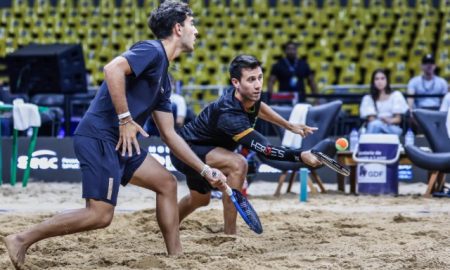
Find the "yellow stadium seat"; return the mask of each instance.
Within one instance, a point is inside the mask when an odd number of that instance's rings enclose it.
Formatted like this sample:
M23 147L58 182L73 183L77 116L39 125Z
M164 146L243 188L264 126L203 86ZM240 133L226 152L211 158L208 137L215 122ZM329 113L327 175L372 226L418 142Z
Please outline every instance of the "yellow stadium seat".
M408 1L402 0L392 0L392 9L395 14L400 15L404 14L405 13L410 10L412 10L413 9L409 7L409 5Z
M300 30L306 26L307 20L307 14L300 9L295 9L295 13L294 13L293 17L290 18L293 24L295 24L299 30Z
M406 50L403 48L393 47L395 48L390 48L386 51L384 57L385 61L385 67L389 69L392 69L397 62L402 61L405 57L406 59L407 54Z
M337 14L341 8L339 1L340 0L324 0L323 4L323 8L322 8L327 18L329 18L335 16L335 14Z
M427 0L416 0L415 7L416 5L416 9L419 14L423 14L432 9L434 9L431 1Z
M391 80L391 84L406 84L409 80L410 78L409 71L405 62L397 62L394 67L395 68L391 69L391 74L390 78Z
M345 52L339 51L335 53L333 61L333 65L338 68L342 69L350 64L350 58Z
M447 63L447 64L442 67L444 68L441 68L440 76L444 78L446 81L450 81L450 63Z
M358 57L359 53L357 49L358 44L356 43L352 37L344 37L346 38L342 39L340 44L339 45L339 49L343 54L344 52L346 56L351 59L355 59Z
M439 8L442 13L447 13L447 15L450 11L450 0L441 0L440 3L440 8Z
M357 63L350 63L348 66L344 67L341 73L339 80L339 84L349 85L358 84L360 83L361 77L360 71L359 67Z
M447 64L450 63L450 47L440 47L439 49L438 47L438 51L436 54L436 58L435 56L437 66L442 67Z
M307 23L306 27L310 33L310 34L315 35L313 36L320 35L322 32L322 26L318 21L313 18L312 18L308 20Z
M359 62L360 67L373 70L381 66L380 59L377 55L378 52L374 50L368 49L362 51Z
M300 8L304 13L308 14L312 14L318 9L317 4L315 0L303 0L302 2L301 0Z

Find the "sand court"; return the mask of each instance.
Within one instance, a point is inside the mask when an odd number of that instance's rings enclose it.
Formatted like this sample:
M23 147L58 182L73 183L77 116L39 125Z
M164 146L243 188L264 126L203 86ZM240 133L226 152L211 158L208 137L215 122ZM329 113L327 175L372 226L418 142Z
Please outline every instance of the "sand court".
M359 196L336 194L323 194L311 197L307 203L299 203L298 194L288 194L276 199L270 195L275 188L276 183L256 182L250 186L251 202L259 214L264 228L263 234L257 235L248 229L242 220L238 221L238 235L230 236L223 234L222 206L220 200L213 200L211 205L190 215L181 226L181 236L184 254L177 257L166 257L163 240L156 222L154 193L128 186L121 190L116 214L111 226L105 229L45 240L31 247L28 252L24 269L268 269L450 269L450 205L448 199L428 199L413 194L421 192L425 188L424 184L400 185L400 193L414 195L386 196ZM0 189L1 212L0 217L0 235L4 236L24 229L51 216L56 212L84 206L80 197L80 185L63 183L32 183L25 189L3 185ZM0 269L12 269L4 245L0 245ZM187 188L184 182L180 182L178 196L186 194ZM298 183L292 189L298 191ZM332 185L326 185L330 189L336 188Z

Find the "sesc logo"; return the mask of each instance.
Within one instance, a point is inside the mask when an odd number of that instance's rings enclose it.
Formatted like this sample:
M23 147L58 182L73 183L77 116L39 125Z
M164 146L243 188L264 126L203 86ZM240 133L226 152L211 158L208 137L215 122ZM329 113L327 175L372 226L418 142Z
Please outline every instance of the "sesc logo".
M31 159L30 164L30 168L33 169L40 169L44 170L49 169L57 170L58 168L58 158L56 152L49 150L38 150L33 153ZM26 169L27 161L28 160L27 156L19 156L18 161L17 167L20 169Z

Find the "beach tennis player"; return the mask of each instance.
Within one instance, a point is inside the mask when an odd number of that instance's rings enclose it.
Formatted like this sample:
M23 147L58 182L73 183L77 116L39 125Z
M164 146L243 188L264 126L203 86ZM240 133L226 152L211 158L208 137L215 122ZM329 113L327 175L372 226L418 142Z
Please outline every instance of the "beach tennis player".
M114 59L104 67L105 80L80 123L74 135L74 148L82 170L83 196L86 200L85 208L56 215L51 218L24 231L3 238L14 266L18 269L23 265L27 249L33 244L46 238L107 227L112 221L120 184L125 185L130 183L156 192L156 216L169 256L182 253L179 234L179 220L177 202L177 187L176 178L144 150L140 148L137 138L138 133L148 136L141 127L151 113L164 142L168 145L172 152L196 172L205 177L207 182L212 184L223 183L226 179L218 170L210 168L194 154L186 143L174 130L174 122L169 99L171 91L167 73L169 63L182 53L193 51L198 32L194 25L192 10L185 4L180 2L166 1L150 14L148 25L159 40L147 40L136 43L127 51Z
M217 100L209 105L192 121L179 130L180 135L187 141L191 148L198 156L203 161L209 165L219 169L226 175L228 185L238 190L242 188L247 172L247 162L243 156L234 152L239 144L249 148L271 159L302 162L311 166L317 166L321 164L319 160L308 151L287 149L269 144L268 140L257 131L253 129L257 117L282 127L304 137L314 132L315 128L300 124L291 124L275 112L266 104L260 100L263 84L263 75L261 64L255 57L248 55L240 55L233 59L229 68L232 86ZM179 201L179 218L180 222L197 208L209 204L212 185L201 177L197 171L193 170L175 155L171 154L172 163L177 169L185 174L190 193ZM224 233L229 234L236 234L236 211L228 196L223 196L224 214Z

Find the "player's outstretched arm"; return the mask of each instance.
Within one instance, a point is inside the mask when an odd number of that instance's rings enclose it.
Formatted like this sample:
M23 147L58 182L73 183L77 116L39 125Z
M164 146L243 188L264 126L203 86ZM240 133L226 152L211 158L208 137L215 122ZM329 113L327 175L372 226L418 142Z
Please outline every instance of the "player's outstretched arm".
M261 102L260 111L259 109L258 117L266 121L274 124L284 128L292 132L300 135L303 137L305 137L311 134L319 128L314 127L310 127L306 125L300 124L294 124L289 122L282 117L266 104L267 103Z
M198 172L215 187L225 189L224 183L226 183L226 176L218 170L210 167L201 161L184 140L176 132L174 128L174 121L172 113L160 111L153 111L152 116L160 133L161 138L173 153L177 157L186 164Z
M114 59L104 67L105 80L108 86L108 88L114 107L119 118L119 140L116 146L116 150L121 150L122 155L123 157L127 151L129 156L131 156L133 151L133 146L137 154L140 154L140 148L136 136L137 132L141 133L143 136L148 137L148 134L144 131L140 125L134 122L129 112L128 106L125 93L125 76L131 74L132 72L131 68L127 60L123 57L119 56Z
M251 149L256 152L265 156L266 158L275 160L290 161L302 162L308 165L313 167L321 165L321 162L309 151L304 151L301 149L292 150L277 146L270 145L267 139L257 131L252 129L250 129L244 133L247 134L240 139L239 136L234 136L235 140L246 147Z

